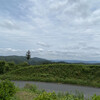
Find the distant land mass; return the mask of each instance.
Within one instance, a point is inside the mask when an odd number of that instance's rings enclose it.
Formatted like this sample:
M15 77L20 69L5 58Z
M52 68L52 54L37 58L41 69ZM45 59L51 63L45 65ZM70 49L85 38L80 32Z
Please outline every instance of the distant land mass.
M52 62L56 62L69 63L76 63L89 64L100 64L100 61L89 61L77 60L51 60Z
M24 63L25 62L29 62L30 65L37 65L44 64L57 63L73 63L86 64L100 64L100 61L89 61L75 60L49 60L41 58L36 57L32 58L31 57L29 61L28 61L25 56L18 56L14 55L12 56L0 56L0 60L6 61L9 62L13 62L17 64Z
M0 60L1 60L9 62L13 62L17 64L24 63L25 62L29 62L29 64L34 65L38 65L47 63L51 63L51 61L41 58L36 57L32 58L31 57L29 61L28 61L25 56L17 56L13 55L15 56L0 56Z

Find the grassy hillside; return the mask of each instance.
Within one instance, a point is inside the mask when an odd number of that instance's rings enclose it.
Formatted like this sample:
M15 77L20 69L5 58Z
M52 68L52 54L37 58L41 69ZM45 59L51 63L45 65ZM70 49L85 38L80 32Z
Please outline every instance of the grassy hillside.
M28 61L27 60L25 56L0 56L0 60L6 61L9 62L13 62L17 64L23 63L24 62L29 62L29 64L33 65L37 65L45 63L52 63L50 61L45 59L39 58L36 57L32 58Z
M5 74L1 76L0 75L1 79L5 79L7 78L13 80L22 80L39 81L53 82L64 83L68 83L73 84L84 85L91 86L100 87L100 66L98 65L87 65L71 64L47 64L49 65L44 65L30 66L17 69Z

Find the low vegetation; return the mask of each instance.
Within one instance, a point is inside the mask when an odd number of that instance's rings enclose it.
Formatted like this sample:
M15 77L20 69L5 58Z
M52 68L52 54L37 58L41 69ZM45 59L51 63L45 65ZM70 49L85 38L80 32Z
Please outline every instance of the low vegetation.
M60 64L61 63L57 64L48 64L40 65L28 66L27 63L17 65L13 63L9 63L5 62L2 61L0 66L1 67L0 70L1 73L0 78L2 79L19 80L37 81L53 82L62 83L72 84L83 85L98 87L100 87L100 65L90 65L74 64L62 64L64 63Z
M16 90L14 84L12 82L5 80L7 81L1 81L0 84L0 100L11 100L11 98L16 92Z
M46 90L39 90L35 85L25 84L27 85L23 88L22 89L16 88L12 82L5 80L6 81L1 81L0 86L0 100L100 100L100 95L96 96L98 95L91 96L93 97L85 98L83 94L77 93L79 94L74 94L74 95L72 94L67 93L69 92L64 93L60 93L60 92L56 94L55 92L50 92L52 93L48 92L44 91Z

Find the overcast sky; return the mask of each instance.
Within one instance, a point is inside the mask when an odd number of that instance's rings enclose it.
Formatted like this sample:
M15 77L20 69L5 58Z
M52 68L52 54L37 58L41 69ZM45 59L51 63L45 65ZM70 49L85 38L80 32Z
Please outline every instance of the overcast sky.
M64 60L62 59L71 60L100 60L100 0L0 0L0 55L4 56L9 55L25 55L27 50L31 50L32 57L40 57L48 59L59 59Z

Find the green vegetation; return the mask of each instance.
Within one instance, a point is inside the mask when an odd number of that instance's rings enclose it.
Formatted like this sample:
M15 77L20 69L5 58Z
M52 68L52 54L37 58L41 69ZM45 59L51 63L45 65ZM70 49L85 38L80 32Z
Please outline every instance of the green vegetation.
M13 96L11 100L96 100L100 100L99 97L100 99L100 96L97 96L95 95L91 97L86 99L87 98L81 97L82 96L78 95L79 96L71 94L67 93L61 93L60 95L55 93L55 92L50 93L49 91L49 93L45 92L38 93L28 90L30 89L25 90L27 89L21 89L23 90L19 89L19 92L18 90L14 97Z
M91 96L93 97L85 98L83 94L79 93L73 94L69 94L68 92L64 93L60 93L60 92L56 94L55 92L50 93L49 91L49 93L44 90L40 90L34 85L28 84L27 83L25 87L20 89L15 87L13 83L7 80L3 81L1 81L0 86L0 100L100 100L100 95L96 96L98 95Z
M0 74L3 74L13 70L18 68L17 64L16 66L15 63L11 62L0 61Z
M15 93L16 92L14 84L9 81L5 80L7 81L1 81L0 84L0 100L11 100L11 98Z
M96 96L95 94L92 98L92 100L100 100L100 95Z
M43 93L39 95L39 96L34 99L35 100L84 100L86 98L82 97L79 97L75 95L66 93L66 94L61 93L63 94L59 96L57 93L57 96L55 92L50 93L44 92ZM96 95L96 97L97 97L97 96Z
M12 65L14 66L10 68L13 69L0 76L1 79L19 80L38 81L52 82L63 83L74 84L81 85L85 85L89 86L100 87L100 65L89 65L73 64L62 64L58 63L60 64L51 64L39 65L31 66L27 66L27 63L24 67L24 63L23 66L19 65ZM7 66L7 63L6 64Z

